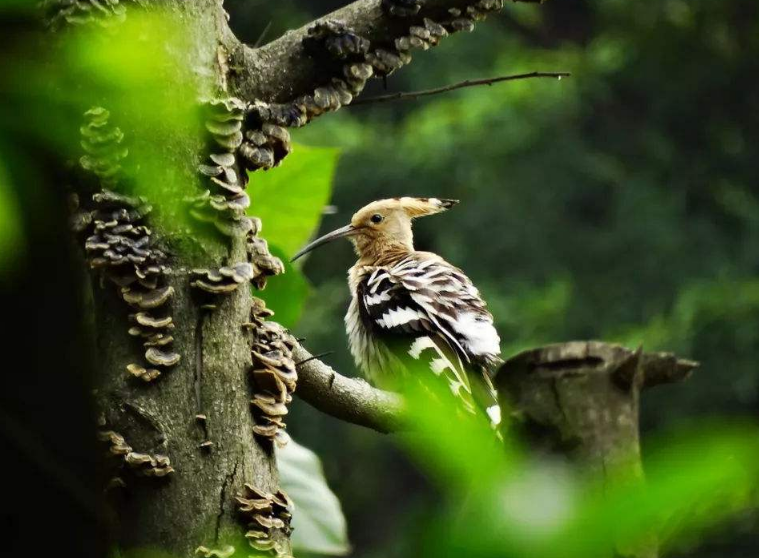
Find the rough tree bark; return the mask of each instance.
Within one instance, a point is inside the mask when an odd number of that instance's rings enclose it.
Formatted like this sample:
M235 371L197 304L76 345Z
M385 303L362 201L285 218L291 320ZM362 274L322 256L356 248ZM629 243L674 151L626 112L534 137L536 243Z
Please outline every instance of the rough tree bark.
M242 494L244 482L270 493L277 492L276 466L271 451L253 438L248 379L251 357L250 337L240 324L250 321L251 289L241 288L214 301L216 308L203 308L197 293L191 287L190 268L216 268L246 260L244 236L202 237L203 251L195 250L191 239L165 230L160 221L149 221L154 239L151 245L165 251L170 258L164 284L175 291L169 302L174 325L172 351L182 357L177 365L163 370L159 379L147 383L126 372L130 363L149 368L143 356L145 349L128 333L135 310L124 302L116 285L93 276L93 293L95 301L99 379L97 398L103 413L102 431L118 433L137 454L168 456L174 472L160 478L140 476L128 470L115 472L124 483L108 490L109 498L117 511L117 542L122 549L157 548L177 556L191 556L199 546L214 548L239 535L243 525L236 512L235 496ZM220 0L179 0L161 3L188 31L177 46L168 33L164 44L156 44L156 49L171 49L175 66L166 70L165 83L184 82L177 75L191 73L196 76L191 92L197 100L224 97L225 70L217 57L218 39L227 27ZM200 191L196 169L204 149L203 138L187 134L162 141L160 156L167 169L182 169L184 177L154 176L155 182L175 189L161 194L177 200ZM124 130L134 152L156 149L143 138L130 136L128 125ZM154 208L170 221L180 205ZM167 96L185 93L168 87L163 93ZM133 5L126 3L127 18Z
M180 203L141 217L144 202L120 198L97 201L92 191L80 190L78 231L89 236L86 243L89 264L108 273L92 275L99 360L98 402L102 410L101 439L120 468L109 491L119 519L117 543L124 551L148 546L178 556L190 556L198 546L213 549L242 534L258 504L276 508L277 476L270 440L253 438L255 427L273 437L277 423L258 423L250 408L251 375L288 395L292 390L287 362L292 342L266 328L264 317L241 274L258 284L260 277L278 272L278 267L256 235L260 225L238 213L247 204L245 172L276 166L290 151L286 127L303 125L320 114L338 109L360 94L368 77L383 77L411 61L411 51L428 49L453 31L472 31L475 22L502 7L502 0L359 0L320 20L255 50L238 42L229 28L221 0L109 0L48 0L56 24L87 24L102 17L122 17L134 9L163 7L187 29L180 44L155 44L156 48L173 54L175 68L191 68L196 99L212 103L216 119L207 126L217 144L216 159L208 163L208 144L191 133L164 138L159 154L168 169L180 169L180 177L155 175L161 194L178 201L199 194L210 179L215 200L202 199L193 206L203 222L223 231L223 237L203 236L203 250L193 250L195 232L166 226L179 218ZM100 178L103 189L118 189L108 166L118 162L117 149L100 160L103 145L118 135L104 134L107 113L99 109L89 114L90 159L82 164ZM390 394L380 394L368 414L355 406L344 409L343 418L391 429L401 424L399 400ZM109 237L124 232L131 256L156 260L155 272L146 279L138 263L126 281L122 272L124 257L109 248ZM267 541L260 548L281 556L289 554L286 524L269 514L255 536L266 530ZM231 278L241 285L209 303L192 287L204 282L206 292ZM285 402L253 394L267 414L278 417ZM131 234L146 225L152 229L148 246L135 246ZM144 138L131 138L136 151L157 149ZM250 514L246 522L238 515L241 494ZM157 305L145 301L158 293L167 301ZM230 267L251 262L252 266L238 273ZM304 395L318 381L303 382ZM166 71L166 84L175 83L171 70ZM341 383L329 381L329 388L339 390ZM262 346L279 348L263 355ZM198 168L206 182L199 188ZM122 223L113 211L128 215ZM177 93L169 86L164 93L168 97ZM269 537L279 544L267 547Z

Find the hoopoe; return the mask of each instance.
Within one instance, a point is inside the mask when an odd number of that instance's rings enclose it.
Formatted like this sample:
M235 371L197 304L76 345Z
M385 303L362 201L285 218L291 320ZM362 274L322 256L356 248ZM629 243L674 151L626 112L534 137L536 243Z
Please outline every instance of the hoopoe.
M350 304L345 320L352 356L364 374L383 385L401 386L409 370L417 371L422 366L444 380L468 411L474 411L475 406L485 409L494 425L500 422L500 412L489 373L500 363L500 339L493 325L493 319L475 286L463 272L434 253L414 250L411 222L416 218L442 212L457 204L458 200L402 197L376 201L365 206L353 215L350 224L316 239L295 255L293 261L319 246L338 238L350 238L359 259L349 272Z

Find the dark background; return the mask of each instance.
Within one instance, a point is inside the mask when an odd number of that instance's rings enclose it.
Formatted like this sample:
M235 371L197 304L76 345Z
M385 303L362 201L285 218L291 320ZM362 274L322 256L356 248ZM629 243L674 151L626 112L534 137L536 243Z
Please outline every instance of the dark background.
M759 118L759 6L754 0L629 2L620 0L574 1L552 0L543 5L511 4L479 26L474 34L457 34L430 52L417 54L413 63L387 79L387 91L423 89L466 79L532 71L571 71L571 79L532 80L464 90L424 100L346 108L292 134L297 143L342 147L333 199L338 214L325 217L321 233L343 225L357 208L377 198L412 195L458 198L463 202L451 212L416 224L416 248L435 251L465 270L480 288L496 318L505 355L548 342L594 338L657 350L670 350L703 363L690 382L648 392L643 403L644 457L646 436L689 421L713 416L754 415L759 411L759 234L758 134ZM330 482L343 504L356 557L401 555L416 520L437 498L423 476L389 438L327 418L296 400L289 425L295 439L319 452ZM315 288L296 331L312 352L334 351L326 360L344 374L355 374L341 322L348 302L346 271L354 260L347 242L314 252L304 267ZM236 1L227 3L237 35L254 44L266 27L263 43L345 4L337 1ZM746 516L697 548L682 547L682 556L739 558L759 556L755 517ZM364 95L383 93L383 83L374 80Z

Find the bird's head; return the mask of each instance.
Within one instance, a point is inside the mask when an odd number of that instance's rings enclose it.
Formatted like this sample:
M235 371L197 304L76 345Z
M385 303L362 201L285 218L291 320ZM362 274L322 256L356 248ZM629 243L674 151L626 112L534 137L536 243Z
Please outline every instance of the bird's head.
M296 254L292 259L294 261L317 247L338 238L350 238L359 257L376 257L390 249L413 250L412 220L418 217L435 214L446 210L457 204L457 200L429 198L401 197L375 201L363 207L353 215L350 224L329 233L313 241Z

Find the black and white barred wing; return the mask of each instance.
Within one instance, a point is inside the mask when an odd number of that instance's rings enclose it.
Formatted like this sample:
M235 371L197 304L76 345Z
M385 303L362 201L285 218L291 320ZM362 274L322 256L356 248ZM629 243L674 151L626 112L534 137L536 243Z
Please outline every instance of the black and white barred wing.
M358 294L362 319L373 334L402 350L415 361L427 361L431 372L446 377L453 392L471 404L472 390L467 371L477 368L483 369L498 358L499 338L492 324L492 319L473 284L461 271L434 255L423 253L416 253L389 267L376 268L360 286Z

